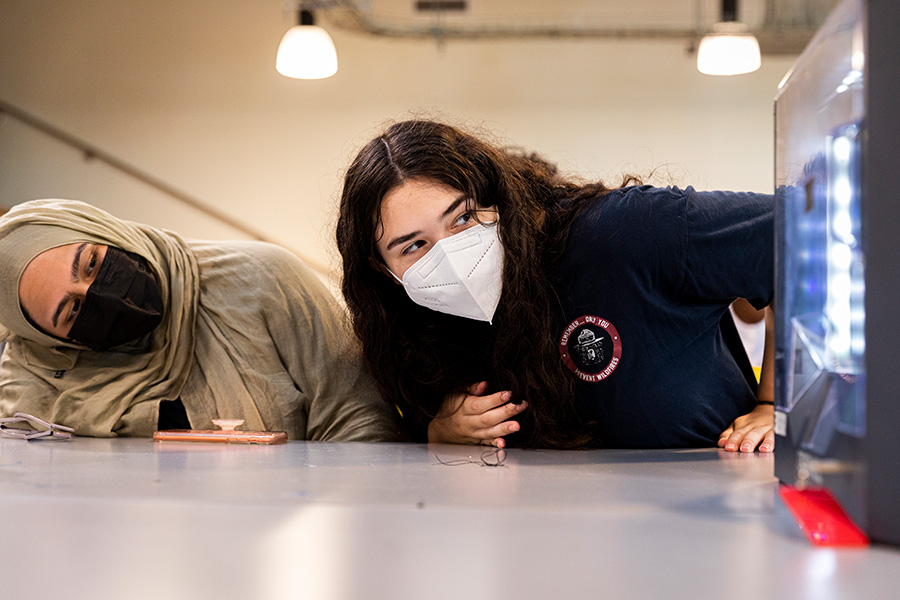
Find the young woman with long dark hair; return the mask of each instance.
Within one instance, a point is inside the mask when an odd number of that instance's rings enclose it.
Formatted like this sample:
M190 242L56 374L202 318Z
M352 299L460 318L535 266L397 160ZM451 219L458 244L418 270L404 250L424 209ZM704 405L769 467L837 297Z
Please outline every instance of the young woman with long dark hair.
M628 177L616 188L570 180L541 157L510 151L454 127L433 121L418 120L395 123L361 149L346 172L336 236L344 267L342 290L367 361L384 397L398 406L415 440L505 445L507 441L528 447L691 447L717 445L727 450L772 451L772 369L765 368L759 392L727 308L739 296L761 308L771 303L773 291L773 197L766 195L653 188Z

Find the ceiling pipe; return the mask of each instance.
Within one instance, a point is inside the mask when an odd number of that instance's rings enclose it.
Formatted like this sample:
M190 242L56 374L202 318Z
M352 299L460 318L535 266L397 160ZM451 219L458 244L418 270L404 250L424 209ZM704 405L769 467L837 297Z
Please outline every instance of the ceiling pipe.
M331 24L338 28L384 38L431 40L441 42L453 40L467 41L488 40L510 40L539 38L552 39L611 39L620 40L657 39L684 40L695 46L705 33L706 26L699 24L695 27L686 28L640 27L610 27L602 25L567 26L563 25L526 25L485 23L452 25L432 23L424 24L411 24L377 16L370 10L365 9L352 0L332 0L331 5L332 10L323 11ZM819 22L811 22L805 26L786 26L765 24L761 29L752 31L759 41L762 54L796 54L802 51L817 29ZM824 20L828 13L823 7L820 19ZM767 14L778 14L773 8ZM778 0L767 0L771 5ZM823 0L810 0L822 4Z

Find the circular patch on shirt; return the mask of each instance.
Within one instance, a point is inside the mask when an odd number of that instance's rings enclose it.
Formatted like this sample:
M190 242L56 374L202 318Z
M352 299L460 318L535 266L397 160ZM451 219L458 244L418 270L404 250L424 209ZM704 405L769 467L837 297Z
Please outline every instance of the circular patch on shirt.
M615 327L608 321L597 316L585 315L574 320L565 329L560 339L559 348L563 363L581 379L588 382L599 382L609 376L619 364L622 351L621 340Z

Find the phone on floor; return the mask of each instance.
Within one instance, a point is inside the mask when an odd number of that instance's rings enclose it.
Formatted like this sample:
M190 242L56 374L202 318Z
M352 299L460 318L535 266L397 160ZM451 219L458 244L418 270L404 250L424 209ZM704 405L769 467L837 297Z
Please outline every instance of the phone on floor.
M247 431L225 430L163 430L154 432L153 439L157 441L202 442L211 442L241 444L264 444L268 445L286 443L288 438L286 432L280 431Z

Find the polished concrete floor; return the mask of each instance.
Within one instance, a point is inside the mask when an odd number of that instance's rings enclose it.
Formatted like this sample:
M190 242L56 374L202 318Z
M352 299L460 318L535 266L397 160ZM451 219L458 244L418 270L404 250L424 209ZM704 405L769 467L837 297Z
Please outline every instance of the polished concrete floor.
M693 599L900 599L900 549L876 546L862 549L816 548L809 544L779 499L771 455L735 455L716 450L668 451L509 451L498 467L498 456L481 448L443 445L291 443L279 446L248 446L76 438L70 441L0 440L0 509L3 515L0 548L0 598L124 599L196 598L335 599Z

